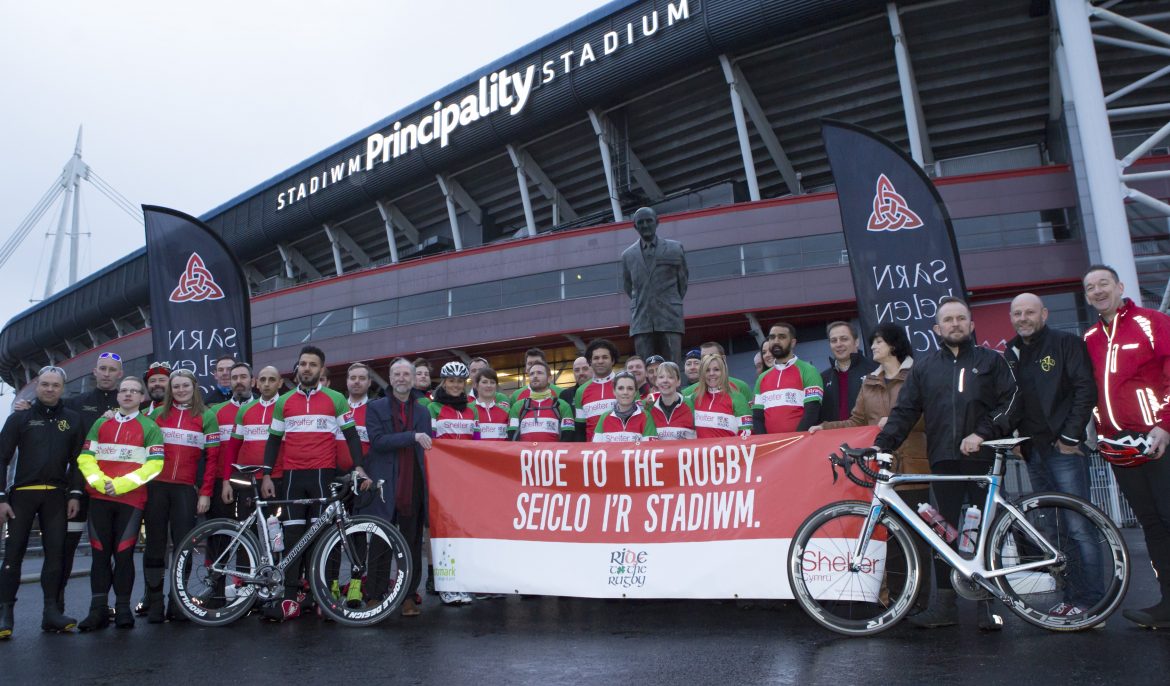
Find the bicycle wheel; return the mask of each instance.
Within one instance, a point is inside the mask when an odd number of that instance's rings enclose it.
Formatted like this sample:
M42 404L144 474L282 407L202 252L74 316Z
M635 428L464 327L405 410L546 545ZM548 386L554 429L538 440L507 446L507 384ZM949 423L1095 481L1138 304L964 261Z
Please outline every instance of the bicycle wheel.
M1129 584L1129 558L1127 548L1120 532L1104 513L1080 498L1060 493L1041 493L1025 497L1014 503L1030 525L1064 556L1064 561L1047 567L1004 575L996 579L997 585L1010 599L1008 605L1018 616L1035 625L1054 631L1075 631L1089 628L1105 620L1120 605ZM1002 510L988 533L987 568L995 570L1050 558L1035 537L1012 512Z
M247 613L257 598L257 586L242 583L236 574L253 575L259 569L261 553L254 535L250 530L242 530L235 520L223 518L210 520L192 530L176 549L170 569L172 593L183 613L193 622L206 626L222 626L230 623ZM224 573L213 572L211 568L213 562L223 566Z
M377 517L361 515L350 518L344 532L346 544L337 528L328 528L312 551L309 572L311 590L324 614L339 623L352 626L370 626L387 618L399 608L410 585L411 561L408 544L396 527Z
M909 528L895 516L883 514L876 525L864 559L860 561L855 572L850 569L855 547L871 507L870 502L844 501L825 506L808 517L795 533L789 553L789 580L796 600L810 617L826 628L845 635L858 636L875 634L891 627L909 612L920 585L921 562Z

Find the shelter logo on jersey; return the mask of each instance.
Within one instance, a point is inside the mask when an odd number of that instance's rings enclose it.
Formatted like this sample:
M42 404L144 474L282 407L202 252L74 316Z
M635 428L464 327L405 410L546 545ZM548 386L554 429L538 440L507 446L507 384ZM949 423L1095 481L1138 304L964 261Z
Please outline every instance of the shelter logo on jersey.
M193 302L198 302L210 300L219 300L224 298L224 292L205 265L203 260L197 252L193 252L189 258L185 270L179 279L179 283L170 294L169 300L176 303Z
M873 210L869 217L867 224L867 231L897 231L903 229L913 229L923 227L924 223L918 215L910 209L905 199L896 190L893 184L885 174L880 174L876 184L876 190L873 202Z

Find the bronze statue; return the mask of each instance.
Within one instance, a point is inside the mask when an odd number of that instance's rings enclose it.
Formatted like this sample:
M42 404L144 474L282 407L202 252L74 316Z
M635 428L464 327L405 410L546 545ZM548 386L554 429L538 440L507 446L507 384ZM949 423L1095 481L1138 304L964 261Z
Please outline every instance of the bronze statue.
M643 207L634 212L633 223L641 238L622 253L623 290L631 299L630 335L634 338L636 353L644 359L656 354L681 365L682 361L681 341L684 330L683 301L688 285L688 272L683 246L677 241L657 237L658 218L654 209Z

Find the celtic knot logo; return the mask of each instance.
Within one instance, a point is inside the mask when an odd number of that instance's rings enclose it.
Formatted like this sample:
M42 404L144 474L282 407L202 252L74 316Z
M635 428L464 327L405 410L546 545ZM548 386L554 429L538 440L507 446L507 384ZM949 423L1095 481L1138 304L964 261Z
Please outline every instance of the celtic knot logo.
M1050 355L1046 355L1045 357L1040 360L1040 365L1041 369L1045 372L1049 372L1056 366L1056 362Z
M223 289L217 284L212 275L207 269L202 259L198 253L192 253L187 263L185 271L180 277L178 284L169 296L169 301L177 303L224 299Z
M872 213L868 219L867 230L872 231L897 231L903 229L913 229L923 227L924 223L918 215L909 208L904 198L895 189L892 183L885 174L880 174L877 181Z

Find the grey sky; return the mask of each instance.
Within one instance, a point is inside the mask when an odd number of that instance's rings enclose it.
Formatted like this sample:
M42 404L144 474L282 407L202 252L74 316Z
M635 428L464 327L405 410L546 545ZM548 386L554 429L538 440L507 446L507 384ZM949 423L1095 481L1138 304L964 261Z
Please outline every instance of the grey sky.
M507 2L359 0L331 3L296 1L207 2L188 4L113 0L109 2L0 0L0 113L0 160L6 168L0 186L0 243L8 238L58 176L71 153L78 125L84 125L83 160L134 204L158 204L198 215L439 88L604 4L603 0L511 0ZM92 235L82 240L80 271L84 276L143 245L142 227L84 183L80 226ZM4 297L0 299L0 322L6 322L39 297L48 267L49 246L44 235L56 227L57 204L3 268ZM0 415L6 415L13 395L5 388Z

